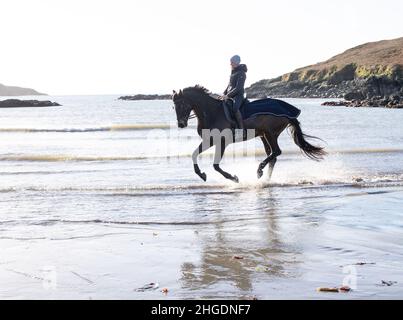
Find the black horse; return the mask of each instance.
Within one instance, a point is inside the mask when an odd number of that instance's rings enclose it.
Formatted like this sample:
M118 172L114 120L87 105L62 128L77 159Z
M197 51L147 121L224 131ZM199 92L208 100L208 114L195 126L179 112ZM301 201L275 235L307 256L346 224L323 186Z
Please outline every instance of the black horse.
M214 161L214 169L219 172L226 178L239 183L238 177L222 170L219 165L224 153L226 147L232 143L237 142L234 138L231 121L227 118L223 106L223 101L218 98L213 96L208 90L200 86L186 88L177 92L173 91L173 100L177 117L178 127L183 128L187 126L191 111L193 111L198 120L197 131L202 140L198 148L196 148L192 155L195 173L205 181L207 177L205 173L200 171L197 161L198 155L213 146L216 146ZM282 131L289 126L291 130L294 142L298 145L304 154L309 158L317 161L321 160L326 153L322 147L315 146L307 142L305 138L317 138L303 134L298 119L290 119L286 117L269 115L257 115L244 120L244 125L247 130L248 134L244 140L260 137L263 143L267 156L258 166L257 174L259 179L263 174L263 170L269 163L269 180L270 178L277 158L281 153L277 140Z

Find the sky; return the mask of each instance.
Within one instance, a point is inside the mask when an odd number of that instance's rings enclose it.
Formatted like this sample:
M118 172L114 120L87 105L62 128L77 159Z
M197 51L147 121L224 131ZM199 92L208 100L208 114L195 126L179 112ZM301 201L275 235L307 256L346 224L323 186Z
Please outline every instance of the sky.
M227 84L230 72L229 58L236 53L248 67L246 87L262 79L273 78L298 68L325 60L354 46L364 43L403 36L403 0L339 0L335 1L311 0L249 0L245 1L207 0L199 1L155 0L0 0L0 83L32 88L53 95L86 94L113 94L168 93L189 86L200 84L217 93L222 92Z

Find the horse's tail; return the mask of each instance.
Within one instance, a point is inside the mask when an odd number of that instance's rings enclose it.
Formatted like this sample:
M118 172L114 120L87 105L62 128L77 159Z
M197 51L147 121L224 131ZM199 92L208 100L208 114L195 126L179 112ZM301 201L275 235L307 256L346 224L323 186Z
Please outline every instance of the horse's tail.
M306 142L306 138L319 139L319 138L312 136L307 135L303 133L299 121L296 119L289 119L290 124L291 132L294 141L296 145L300 147L303 153L309 158L313 160L318 161L322 160L325 155L327 154L323 147L314 146L307 141Z

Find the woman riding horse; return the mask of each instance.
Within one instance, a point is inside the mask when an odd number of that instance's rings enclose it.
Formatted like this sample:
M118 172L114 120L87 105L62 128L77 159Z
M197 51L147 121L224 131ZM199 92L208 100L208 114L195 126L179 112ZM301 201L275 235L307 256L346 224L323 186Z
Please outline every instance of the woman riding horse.
M233 139L231 128L231 124L225 114L222 104L222 100L217 99L205 88L198 86L185 88L178 93L174 90L172 98L174 103L179 128L185 128L188 124L190 113L193 111L198 120L197 131L202 140L198 148L193 152L192 157L195 173L206 182L207 177L205 173L200 170L197 161L198 155L214 145L216 149L213 168L226 178L239 183L238 177L227 172L221 169L220 162L227 146L237 141ZM294 117L288 117L284 115L256 114L248 118L243 122L248 132L247 139L261 137L267 156L260 164L257 171L258 178L262 177L264 168L269 164L269 177L270 179L277 157L282 153L277 143L278 137L285 128L290 127L293 139L295 143L307 157L313 160L321 160L326 153L322 147L316 146L309 143L306 139L308 137L314 138L303 133L301 129L299 121ZM268 99L267 103L274 105L281 106L286 109L295 108L284 101L275 99Z
M235 55L230 59L230 63L232 70L228 86L227 87L224 92L223 100L233 99L232 110L234 115L237 123L238 128L244 129L243 119L240 110L239 110L244 99L244 86L246 78L247 66L244 64L240 64L241 60L240 56Z

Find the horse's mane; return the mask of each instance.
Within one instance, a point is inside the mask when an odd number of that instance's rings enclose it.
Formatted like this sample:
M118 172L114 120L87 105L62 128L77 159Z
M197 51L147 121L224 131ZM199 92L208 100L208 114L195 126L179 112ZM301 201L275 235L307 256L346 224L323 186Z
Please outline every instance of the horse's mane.
M196 85L192 87L188 87L183 89L184 93L186 91L196 91L204 94L207 95L215 100L218 100L217 95L213 93L203 86L196 84L198 85Z

